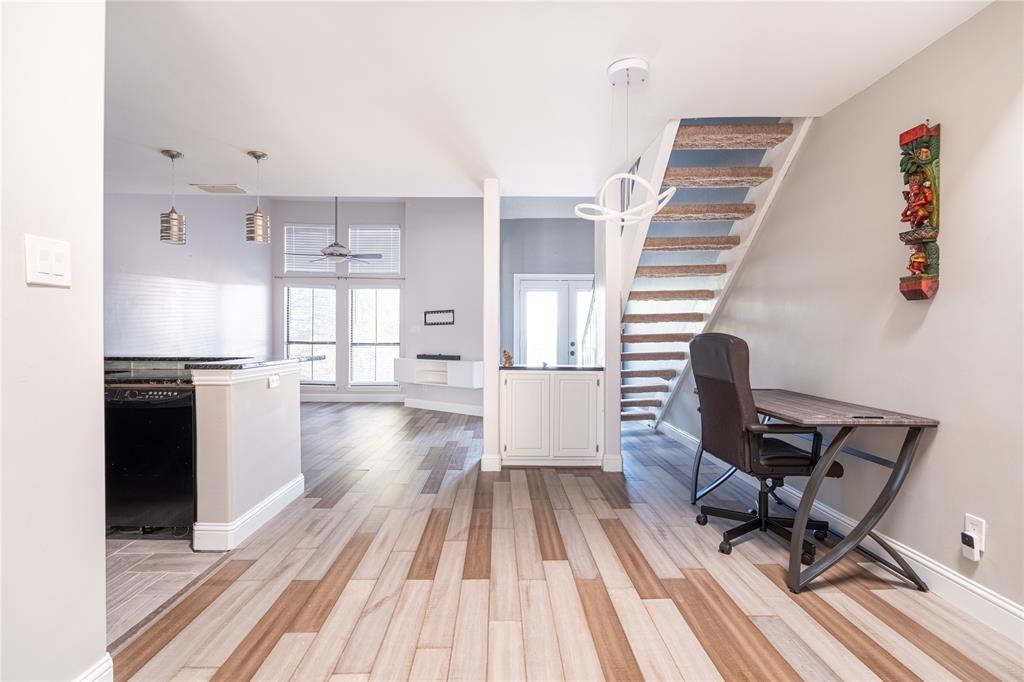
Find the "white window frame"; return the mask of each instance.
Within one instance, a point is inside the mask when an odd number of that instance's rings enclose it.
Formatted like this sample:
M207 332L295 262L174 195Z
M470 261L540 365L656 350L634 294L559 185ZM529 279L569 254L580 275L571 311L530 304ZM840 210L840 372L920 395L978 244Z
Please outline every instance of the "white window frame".
M288 270L287 267L288 256L287 251L287 232L289 227L300 228L328 228L333 236L335 226L330 224L289 222L284 224L282 231L281 250L281 270L284 275L288 277L305 278L336 278L338 275L338 268L336 262L332 271L319 272L321 271ZM323 246L328 246L329 242Z
M345 294L346 298L346 314L345 327L347 331L346 348L346 365L347 375L346 379L348 388L353 389L375 391L393 391L401 385L398 381L365 383L352 381L352 364L351 295L353 291L361 289L395 289L399 291L399 328L398 357L402 356L402 312L404 305L404 288L401 281L397 280L397 275L374 276L359 277L359 280L349 279ZM389 344L370 344L374 345L391 345ZM374 281L359 281L364 279Z
M399 271L396 273L372 273L352 272L350 263L346 260L345 265L346 275L353 279L381 280L392 279L404 276L405 254L405 241L404 226L393 223L354 223L347 225L347 241L351 241L350 233L353 228L357 229L362 228L397 228L399 232ZM345 244L350 248L352 248L351 244Z
M283 282L282 294L283 322L282 329L283 351L281 357L287 357L289 343L288 332L288 288L328 289L335 291L335 377L333 382L306 381L300 380L301 386L315 388L333 389L339 385L338 378L339 365L338 358L339 347L338 338L338 298L341 288L332 283L304 281L300 279ZM321 342L320 345L329 345ZM310 344L315 345L316 341Z

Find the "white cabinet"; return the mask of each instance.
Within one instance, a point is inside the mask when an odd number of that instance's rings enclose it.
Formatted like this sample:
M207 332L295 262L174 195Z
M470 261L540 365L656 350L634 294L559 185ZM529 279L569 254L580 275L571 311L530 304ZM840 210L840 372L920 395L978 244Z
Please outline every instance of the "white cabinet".
M545 374L512 372L506 372L503 384L503 457L544 457L549 454L551 438L550 403L551 384L550 377Z
M411 358L395 358L394 363L395 380L401 383L407 383L444 386L463 388L483 388L483 361L463 361L431 360Z
M599 435L602 431L601 419L599 375L580 372L556 372L551 375L551 412L552 428L551 454L553 458L594 457L599 455Z
M600 464L602 453L603 415L603 396L600 384L602 372L568 371L514 371L502 371L500 439L503 462L509 464L553 466L564 465Z

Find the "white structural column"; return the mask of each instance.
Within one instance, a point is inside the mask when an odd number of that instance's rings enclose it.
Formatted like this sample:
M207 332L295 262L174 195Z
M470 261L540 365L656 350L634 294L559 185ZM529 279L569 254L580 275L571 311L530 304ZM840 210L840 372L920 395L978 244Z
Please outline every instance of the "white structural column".
M483 449L481 467L483 471L498 471L501 467L499 444L500 394L499 358L501 354L500 339L500 187L498 179L490 178L483 181L483 331Z
M602 312L603 332L599 345L599 356L604 359L604 443L605 450L601 465L604 471L618 472L622 470L621 444L621 328L622 312L620 300L623 285L621 227L619 221L606 221L598 224L598 230L595 236L595 266L601 286L603 303L598 310Z

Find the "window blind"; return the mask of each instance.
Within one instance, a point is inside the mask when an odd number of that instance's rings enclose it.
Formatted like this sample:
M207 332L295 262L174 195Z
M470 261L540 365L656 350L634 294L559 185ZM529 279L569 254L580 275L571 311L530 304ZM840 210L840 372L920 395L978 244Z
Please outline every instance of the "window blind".
M336 273L336 263L327 261L313 262L322 256L321 250L334 241L334 230L333 226L311 225L285 225L285 272L313 272Z
M370 226L349 226L349 241L348 245L352 253L382 253L382 258L378 260L368 260L364 262L349 261L349 272L353 274L401 274L401 231L399 226L393 225L374 225Z

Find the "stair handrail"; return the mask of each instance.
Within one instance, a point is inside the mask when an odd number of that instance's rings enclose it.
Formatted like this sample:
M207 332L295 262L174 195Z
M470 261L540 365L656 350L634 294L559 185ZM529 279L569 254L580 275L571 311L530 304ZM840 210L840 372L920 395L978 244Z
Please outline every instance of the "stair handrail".
M672 119L625 172L635 174L648 180L652 187L660 188L664 180L680 119ZM623 256L622 265L622 287L619 314L624 309L650 224L651 218L634 223L624 223L620 229L620 237L623 241L621 252ZM596 297L592 295L578 355L578 365L591 366L596 364L597 347L594 329L594 312ZM620 196L620 210L626 210L638 200L646 200L645 189L632 182Z
M681 119L671 119L651 142L640 156L630 171L645 179L655 188L661 188L670 159L679 125ZM625 224L620 232L622 244L620 311L624 311L643 249L652 218L648 218L642 221ZM646 190L641 186L633 186L627 201L627 206L646 199Z
M596 297L592 291L590 302L579 351L577 365L595 367L597 363L597 350L596 337L593 330L593 320Z

